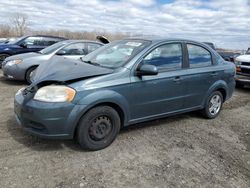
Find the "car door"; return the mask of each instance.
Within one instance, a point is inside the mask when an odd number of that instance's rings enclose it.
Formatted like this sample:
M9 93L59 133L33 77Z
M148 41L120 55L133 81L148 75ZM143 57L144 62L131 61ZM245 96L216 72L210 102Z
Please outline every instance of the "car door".
M212 85L213 83L219 79L220 72L223 71L218 69L213 59L212 53L207 49L204 47L197 44L187 43L187 47L189 67L186 71L186 75L184 77L185 91L187 92L184 104L185 109L192 108L201 107L202 103L204 100L209 89Z
M145 56L139 66L142 64L148 64L153 65L157 67L159 72L157 75L144 76L140 76L132 75L131 80L131 90L133 94L133 101L131 105L131 118L134 120L143 118L156 116L179 111L183 108L184 96L183 97L184 90L184 86L182 80L183 68L182 70L184 60L183 55L183 45L180 43L170 43L166 44L163 44L155 48Z
M45 47L42 43L43 43L42 37L28 37L22 42L21 46L23 47L22 51L23 49L23 52L35 52L41 50Z
M64 55L63 55L64 57L76 60L78 60L83 56L87 54L86 45L86 43L82 42L78 42L80 43L76 43L70 44L62 49L57 53L59 53L63 51Z

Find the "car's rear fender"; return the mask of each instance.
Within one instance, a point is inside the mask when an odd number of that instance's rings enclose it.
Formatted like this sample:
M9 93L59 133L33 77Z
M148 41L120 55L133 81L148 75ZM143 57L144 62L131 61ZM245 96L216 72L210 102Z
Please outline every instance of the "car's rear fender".
M224 101L228 99L230 97L230 93L229 88L226 82L222 80L219 80L215 82L208 90L209 91L207 91L202 103L202 106L204 106L208 97L212 92L216 91L220 91L222 93Z

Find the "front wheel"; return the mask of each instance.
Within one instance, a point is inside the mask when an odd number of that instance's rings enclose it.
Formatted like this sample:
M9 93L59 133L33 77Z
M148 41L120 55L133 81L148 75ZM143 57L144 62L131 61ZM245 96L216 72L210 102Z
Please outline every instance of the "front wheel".
M223 103L223 97L221 93L222 92L216 91L212 93L211 93L207 99L205 106L205 107L202 111L202 112L204 116L205 117L211 119L216 118L219 114L221 110Z
M10 56L9 54L0 54L0 69L2 67L2 63L6 58Z
M31 79L37 67L32 67L28 69L25 76L26 81L30 84L32 83Z
M121 125L121 123L119 115L116 110L115 111L112 107L106 106L99 106L92 109L85 114L81 119L78 126L77 133L77 139L80 145L83 149L92 150L94 150L93 151L102 149L110 145L114 140L119 132Z

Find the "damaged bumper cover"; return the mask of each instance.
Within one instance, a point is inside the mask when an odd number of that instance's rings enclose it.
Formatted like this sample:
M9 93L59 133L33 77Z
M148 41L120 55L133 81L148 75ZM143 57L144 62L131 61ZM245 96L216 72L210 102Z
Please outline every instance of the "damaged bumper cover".
M28 101L25 100L25 96L21 93L20 93L15 96L14 107L15 116L18 123L20 125L24 128L24 130L34 135L44 138L51 138L72 139L74 135L74 130L77 125L81 113L85 107L84 105L78 105L71 103L46 103L37 101L32 99Z

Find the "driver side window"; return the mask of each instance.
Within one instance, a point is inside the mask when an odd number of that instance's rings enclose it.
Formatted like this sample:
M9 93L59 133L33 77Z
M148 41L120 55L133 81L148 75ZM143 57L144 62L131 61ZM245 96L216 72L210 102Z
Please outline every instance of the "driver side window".
M65 51L65 55L86 55L87 53L85 49L86 49L85 47L85 43L77 43L75 44L71 44L61 50L64 51Z
M41 43L42 39L41 37L29 37L25 39L22 44L28 46L41 46L39 44Z
M179 43L173 43L169 44L166 44L158 47L151 51L143 60L144 64L148 64L153 65L159 68L170 69L180 69L182 66L182 45Z

